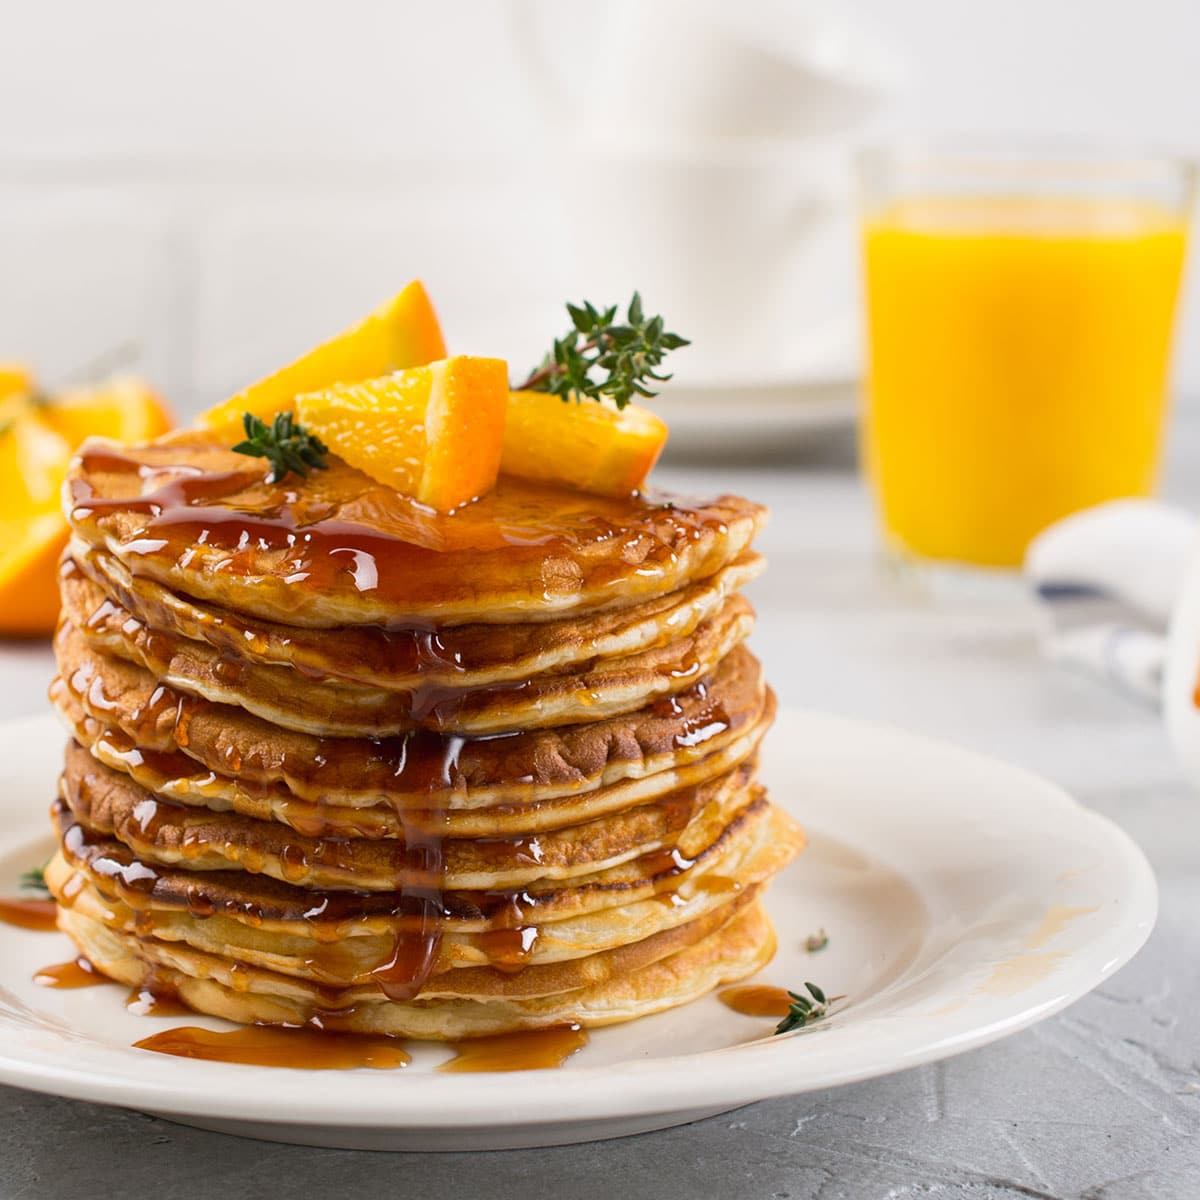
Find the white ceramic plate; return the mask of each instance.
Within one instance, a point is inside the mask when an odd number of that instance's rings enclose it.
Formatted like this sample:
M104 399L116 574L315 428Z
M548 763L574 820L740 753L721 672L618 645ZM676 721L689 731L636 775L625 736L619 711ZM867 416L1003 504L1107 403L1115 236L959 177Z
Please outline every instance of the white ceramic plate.
M773 456L811 443L814 439L853 428L859 412L859 382L849 375L824 378L798 378L751 384L670 384L649 404L670 426L667 458L766 454Z
M208 1128L306 1144L395 1149L493 1148L559 1144L667 1127L761 1099L869 1078L949 1056L1017 1031L1055 1012L1096 986L1138 951L1155 921L1157 888L1144 856L1121 831L1050 784L1005 764L889 729L820 715L783 713L771 737L763 773L777 801L795 812L810 829L811 847L772 886L771 903L781 950L760 979L794 988L809 979L849 998L825 1021L784 1039L770 1037L774 1021L736 1015L711 996L683 1009L602 1031L561 1070L495 1074L433 1074L447 1051L418 1046L411 1067L398 1071L297 1072L177 1059L130 1048L133 1041L179 1020L128 1015L116 986L70 992L41 990L29 981L35 969L71 955L64 936L0 927L0 1082L145 1111ZM42 719L0 726L0 893L12 893L18 875L48 855L44 811L52 793L62 738L55 723ZM820 927L828 932L828 948L807 954L803 942Z

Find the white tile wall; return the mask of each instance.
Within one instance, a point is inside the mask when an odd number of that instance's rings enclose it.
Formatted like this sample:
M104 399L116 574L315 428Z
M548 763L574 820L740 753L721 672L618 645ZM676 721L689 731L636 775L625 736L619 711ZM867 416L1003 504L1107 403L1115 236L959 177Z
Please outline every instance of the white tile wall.
M536 356L578 274L561 207L587 177L563 179L554 158L545 154L537 98L510 40L510 5L537 0L223 0L164 4L155 0L43 0L4 5L0 114L0 354L31 357L52 381L132 338L142 347L142 366L187 411L222 395L353 318L415 274L429 282L455 345L525 361ZM1046 5L1029 0L976 0L968 23L957 0L905 0L854 0L854 7L915 63L912 88L897 104L901 124L1138 135L1200 146L1199 7L1185 0ZM553 0L541 13L562 62L582 61L595 6L582 0ZM1190 315L1183 335L1185 382L1200 390L1200 336Z

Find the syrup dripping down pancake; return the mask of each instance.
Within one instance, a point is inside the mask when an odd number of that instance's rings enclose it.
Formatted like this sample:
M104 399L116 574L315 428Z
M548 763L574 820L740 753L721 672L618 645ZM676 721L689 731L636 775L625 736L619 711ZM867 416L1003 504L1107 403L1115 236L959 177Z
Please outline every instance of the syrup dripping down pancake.
M730 495L699 503L679 498L637 495L618 500L502 479L495 490L448 520L336 460L298 485L294 478L268 485L262 469L206 434L188 430L140 447L122 449L95 439L84 443L67 477L68 515L78 538L118 558L128 570L202 602L277 623L317 628L375 624L384 628L559 619L568 614L627 608L716 574L744 552L767 516L763 507Z
M413 690L423 687L456 688L535 679L540 675L578 670L595 661L623 658L685 638L762 572L765 564L761 556L748 551L713 576L626 609L610 610L557 621L388 629L351 625L330 631L275 624L199 603L148 578L132 574L120 560L75 538L62 567L64 581L82 573L148 629L207 644L220 656L234 661L293 668L306 678L354 683L386 690Z
M546 932L533 949L540 956L567 945L580 954L602 934L646 928L634 918L657 905L656 919L745 884L763 882L793 858L804 845L803 833L756 788L749 802L721 830L691 830L671 852L653 852L607 869L562 881L542 880L517 890L443 891L437 921L445 966L488 961L500 937L488 938L485 958L478 958L470 934L508 934L533 927ZM403 892L304 889L264 875L232 870L199 872L144 860L117 839L82 826L63 805L53 812L61 849L46 871L48 884L65 904L87 883L99 893L115 918L138 927L174 931L181 940L224 938L228 945L243 945L260 931L276 949L307 944L347 944L362 938L367 946L381 949L400 926L413 925L413 907Z
M531 803L455 808L417 808L380 803L353 807L337 800L311 801L295 796L282 784L258 784L209 770L184 752L141 749L126 734L86 714L65 686L55 687L57 708L70 736L106 766L129 775L141 788L169 802L237 813L261 820L274 820L306 836L398 838L410 827L441 831L447 838L514 836L564 828L711 781L753 758L774 714L774 701L771 695L754 725L704 758L626 782Z
M354 807L386 804L398 809L487 807L506 804L527 805L626 783L637 784L640 797L649 798L675 786L668 772L700 761L744 737L759 724L769 703L758 662L743 645L735 648L706 680L684 692L633 713L588 724L473 739L424 732L392 739L322 738L281 728L233 706L217 705L172 689L135 664L96 653L67 621L54 639L61 674L51 689L51 700L71 721L75 709L123 734L139 751L184 752L209 771L237 778L245 787L284 785L292 795L317 803Z
M147 973L147 959L152 960L155 977L195 1011L239 1022L302 1025L315 1019L326 1029L343 1032L372 1033L445 1041L577 1022L592 1027L626 1021L686 1003L725 983L736 982L761 969L775 952L775 936L760 901L743 904L724 925L703 937L637 969L615 973L597 983L545 996L472 998L446 997L398 1002L361 988L350 1006L330 1007L343 998L289 977L198 953L178 944L147 942L122 934L67 908L60 915L60 924L98 970L132 987L140 986Z
M304 837L277 823L166 802L141 789L127 776L102 765L78 744L67 747L60 795L77 820L91 830L113 834L145 860L200 871L240 868L310 888L353 888L366 891L437 885L457 890L513 888L538 880L562 880L600 870L656 850L673 848L694 822L719 831L748 800L748 769L738 769L719 779L567 828L527 837L440 839L440 880L427 880L421 856L406 840Z
M123 933L188 944L194 949L331 987L365 983L390 955L397 925L408 920L402 895L318 893L237 872L214 873L212 878L144 862L120 843L75 827L67 829L63 847L46 869L51 891L69 900L69 907ZM529 967L580 959L684 925L723 906L729 899L766 881L799 851L803 840L796 826L759 796L709 844L668 866L648 858L549 890L446 894L439 941L429 980L455 969L493 967L504 977ZM489 978L491 986L515 995L515 981ZM459 990L484 976L464 976L453 986Z
M733 596L690 632L672 641L623 658L595 660L583 673L551 673L518 682L483 684L464 676L455 687L425 684L413 690L390 690L310 679L290 668L237 660L218 654L209 644L149 629L81 573L63 573L62 586L63 616L98 651L136 663L166 685L215 703L235 705L278 726L321 736L389 737L419 728L470 736L583 723L638 710L658 698L683 692L705 677L752 631L753 611L743 596ZM327 640L335 646L337 631L328 631Z

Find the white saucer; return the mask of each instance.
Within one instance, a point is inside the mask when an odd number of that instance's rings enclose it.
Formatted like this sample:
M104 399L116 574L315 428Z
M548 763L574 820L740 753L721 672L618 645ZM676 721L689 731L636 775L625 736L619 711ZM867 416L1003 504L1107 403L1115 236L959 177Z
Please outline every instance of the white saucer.
M860 382L848 375L823 378L802 377L738 384L670 384L647 404L666 421L671 431L666 453L670 456L697 457L766 454L773 455L811 443L814 439L852 429L858 418L860 403Z
M30 983L33 971L72 954L64 936L0 927L0 1083L138 1109L207 1128L301 1144L387 1149L477 1149L562 1144L667 1127L759 1100L873 1077L949 1056L1005 1036L1054 1013L1099 984L1134 954L1152 930L1157 904L1154 878L1140 850L1114 824L1080 806L1056 787L1009 765L886 728L813 714L785 711L770 737L763 772L776 800L795 812L811 831L811 846L770 890L781 949L760 980L797 989L805 979L848 997L826 1021L784 1038L771 1037L774 1021L736 1015L711 996L681 1010L600 1031L562 1070L493 1074L434 1074L447 1052L422 1045L406 1070L305 1073L177 1059L130 1048L133 1040L175 1023L223 1024L209 1019L139 1018L127 1013L118 987L49 992ZM46 816L63 742L58 726L49 717L0 727L0 894L13 894L19 875L49 856ZM823 927L828 948L806 953L805 938Z

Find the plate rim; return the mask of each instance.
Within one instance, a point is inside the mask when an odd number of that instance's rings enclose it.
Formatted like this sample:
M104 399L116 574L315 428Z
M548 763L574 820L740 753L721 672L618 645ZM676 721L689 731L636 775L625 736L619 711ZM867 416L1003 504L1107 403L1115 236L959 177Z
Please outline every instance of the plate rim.
M797 1075L789 1069L802 1042L819 1039L835 1027L826 1024L790 1037L791 1054L770 1037L713 1050L591 1067L575 1065L568 1071L530 1071L489 1075L420 1075L420 1091L387 1090L381 1085L361 1088L362 1106L321 1108L320 1089L272 1089L269 1103L236 1081L259 1076L260 1068L197 1062L186 1080L164 1069L162 1079L126 1069L84 1070L15 1055L0 1043L0 1082L33 1091L181 1117L200 1116L262 1125L399 1130L490 1129L589 1123L619 1117L651 1116L704 1106L730 1109L747 1103L853 1083L936 1061L998 1041L1062 1010L1111 976L1136 954L1154 929L1159 896L1153 870L1136 841L1111 819L1085 806L1054 782L1002 759L888 723L789 706L779 712L774 736L791 723L837 725L847 732L900 741L924 755L955 758L963 769L1000 771L1091 830L1122 868L1123 893L1113 897L1117 910L1093 943L1110 945L1102 966L1079 963L1077 950L1068 970L1028 987L1008 1015L984 1025L948 1019L948 1033L924 1036L901 1051L859 1055L855 1062ZM61 728L51 714L0 722L0 741L29 729ZM718 1060L722 1070L706 1074L704 1091L697 1091L698 1072ZM552 1087L556 1113L544 1117L547 1085ZM541 1102L523 1109L522 1100Z

